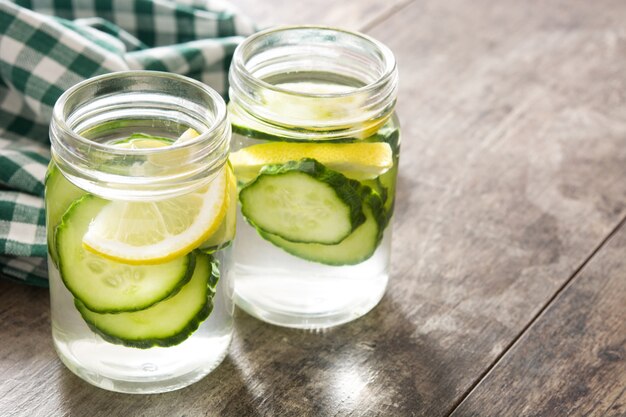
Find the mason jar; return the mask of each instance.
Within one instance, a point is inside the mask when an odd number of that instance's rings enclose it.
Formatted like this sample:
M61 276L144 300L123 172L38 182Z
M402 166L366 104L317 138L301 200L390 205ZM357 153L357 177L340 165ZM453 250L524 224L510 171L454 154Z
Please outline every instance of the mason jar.
M135 393L164 392L184 387L205 376L223 360L231 339L233 310L229 244L234 235L236 187L232 171L226 163L231 135L224 101L217 93L202 83L182 76L152 71L130 71L99 76L80 83L66 91L56 102L50 129L52 159L46 177L46 218L49 253L48 257L53 342L60 358L69 369L89 383L108 390Z
M395 59L390 49L376 40L359 33L324 27L301 26L270 29L250 37L236 49L230 71L230 114L233 131L230 160L236 174L239 194L238 231L234 246L235 303L256 318L281 326L310 329L325 328L351 321L370 311L382 298L389 278L391 234L400 145L399 122L394 112L398 81Z

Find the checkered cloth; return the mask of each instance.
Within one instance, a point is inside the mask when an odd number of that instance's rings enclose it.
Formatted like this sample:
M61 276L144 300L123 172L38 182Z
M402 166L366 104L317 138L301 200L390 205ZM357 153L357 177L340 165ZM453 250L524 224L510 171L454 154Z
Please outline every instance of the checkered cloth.
M47 286L45 220L43 199L44 187L43 182L49 158L48 126L55 101L67 88L86 78L119 70L140 69L169 71L190 76L206 83L224 95L227 91L227 74L232 53L239 42L253 31L251 23L229 5L215 0L25 0L12 1L0 0L0 276L40 286Z

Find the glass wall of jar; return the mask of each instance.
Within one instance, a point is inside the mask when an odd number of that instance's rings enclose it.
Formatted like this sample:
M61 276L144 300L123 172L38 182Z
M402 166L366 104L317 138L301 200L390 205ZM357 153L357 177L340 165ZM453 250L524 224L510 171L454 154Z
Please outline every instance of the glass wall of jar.
M46 202L53 341L59 356L69 369L92 384L113 391L140 393L162 392L181 388L203 377L219 364L226 354L232 331L232 286L229 279L230 257L229 245L234 235L236 187L233 172L226 163L231 135L224 101L214 90L190 78L159 72L135 71L104 75L77 84L62 95L55 105L50 130L52 157L46 179Z
M387 47L368 36L338 29L305 26L270 29L250 37L236 49L230 72L230 112L233 129L230 159L238 180L240 221L234 247L235 302L246 311L263 320L279 325L298 328L325 328L350 321L370 311L383 296L389 276L391 229L400 146L399 123L394 113L398 79L395 58Z

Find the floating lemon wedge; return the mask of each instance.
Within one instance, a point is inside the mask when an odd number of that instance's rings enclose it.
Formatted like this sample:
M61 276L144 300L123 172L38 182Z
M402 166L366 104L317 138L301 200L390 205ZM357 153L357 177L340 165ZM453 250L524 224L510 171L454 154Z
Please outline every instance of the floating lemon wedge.
M223 168L209 185L195 192L169 199L151 202L139 202L113 201L106 205L93 220L83 238L83 246L88 250L109 259L130 264L154 264L168 261L185 254L194 249L216 232L224 219L228 208L227 170Z
M269 164L284 163L305 158L311 158L316 160L329 168L340 172L348 177L359 180L372 179L384 173L393 166L392 150L388 143L380 142L362 142L338 144L322 143L268 142L247 147L231 154L230 159L238 181L247 182L255 178L263 166Z
M109 259L125 263L142 265L166 262L190 252L210 237L218 230L226 215L229 204L229 176L227 167L223 167L211 183L191 193L164 200L145 202L113 201L106 205L91 222L87 231L83 238L83 245L85 249ZM157 141L143 140L146 147L161 147Z
M204 251L210 253L232 241L234 239L236 231L237 203L237 187L235 175L231 167L228 164L225 168L228 173L228 186L229 203L227 212L219 228L198 248Z

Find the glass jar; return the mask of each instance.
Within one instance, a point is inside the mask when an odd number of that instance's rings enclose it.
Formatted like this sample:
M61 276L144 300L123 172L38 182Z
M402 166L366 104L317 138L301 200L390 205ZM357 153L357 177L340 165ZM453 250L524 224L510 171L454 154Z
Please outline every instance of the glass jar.
M230 159L237 177L240 203L238 232L234 245L235 303L252 315L270 323L295 328L320 329L351 321L370 311L383 297L389 276L391 229L400 146L399 124L394 112L397 93L398 76L394 56L386 46L365 35L333 28L300 26L271 29L252 36L242 43L235 52L230 72L230 98L229 111L233 128Z
M203 377L218 365L226 355L232 332L232 285L229 277L230 261L229 243L234 234L235 205L230 203L236 190L232 171L226 163L231 135L224 101L215 91L197 81L177 75L150 71L130 71L99 76L80 83L66 91L55 104L50 130L52 158L46 178L46 216L49 252L48 258L51 300L52 335L59 357L71 371L92 384L113 391L137 393L164 392L184 387Z

